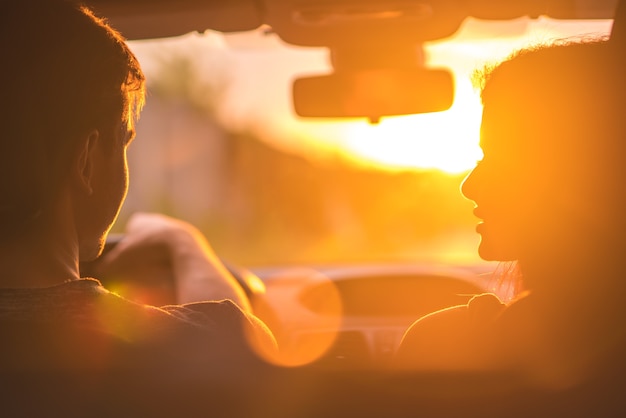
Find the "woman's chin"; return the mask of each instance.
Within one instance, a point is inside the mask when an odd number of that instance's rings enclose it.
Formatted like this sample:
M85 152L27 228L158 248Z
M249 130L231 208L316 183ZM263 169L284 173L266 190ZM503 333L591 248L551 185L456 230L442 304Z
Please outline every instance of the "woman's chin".
M481 258L486 261L512 261L517 259L516 252L511 248L510 243L501 241L503 240L493 240L481 235L481 240L478 249L478 253Z

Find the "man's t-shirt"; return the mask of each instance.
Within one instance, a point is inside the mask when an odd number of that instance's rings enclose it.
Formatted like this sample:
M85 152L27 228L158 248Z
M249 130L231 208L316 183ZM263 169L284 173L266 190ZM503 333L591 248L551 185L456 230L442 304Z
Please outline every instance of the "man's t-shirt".
M135 303L107 290L95 279L81 279L46 288L0 289L0 331L3 335L1 367L17 370L73 367L81 369L132 368L154 368L155 364L164 369L180 372L183 367L191 368L190 372L196 372L204 368L210 370L236 368L258 360L258 355L270 355L276 346L270 331L256 318L243 312L232 301L206 302L158 307Z
M0 289L0 376L2 383L0 402L3 416L98 416L203 416L212 411L222 416L246 416L249 407L235 396L244 394L252 400L261 386L268 366L261 358L273 355L276 348L273 336L260 320L246 314L230 301L202 302L184 305L156 307L135 303L108 291L95 279L79 279L48 288L16 289Z

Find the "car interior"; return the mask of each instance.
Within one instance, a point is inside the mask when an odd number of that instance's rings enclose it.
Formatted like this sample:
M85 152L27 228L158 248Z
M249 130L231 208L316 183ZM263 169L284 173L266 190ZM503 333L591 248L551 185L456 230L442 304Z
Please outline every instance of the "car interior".
M626 41L626 2L614 0L179 0L84 0L127 38L148 75L158 80L148 86L148 103L138 127L137 151L131 150L131 189L121 222L135 210L161 211L198 223L250 299L253 311L272 330L282 351L281 360L252 382L225 382L207 377L199 379L208 396L191 393L183 387L152 387L123 399L147 416L261 416L274 417L529 416L613 416L625 389L619 375L568 390L537 388L503 374L467 371L400 370L389 365L406 329L418 318L444 308L467 303L472 296L493 291L502 266L478 260L469 204L459 195L459 182L475 162L480 108L478 96L469 79L473 70L504 57L530 39L524 35L537 32L539 41L561 36L610 35L620 54ZM414 128L413 142L429 134L427 117L464 112L460 104L467 97L475 103L458 129L477 131L467 135L472 147L444 143L445 154L464 154L468 162L446 172L445 165L420 167L371 162L396 144L389 136ZM354 163L354 154L331 143L335 134L349 131L358 135L378 132L357 145L378 141L370 156ZM55 374L42 378L25 375L12 376L13 392L49 389ZM90 398L93 416L115 416L115 402L106 395ZM155 399L178 397L176 412L143 408ZM98 277L106 287L125 294L123 278ZM106 252L124 237L121 225L109 239ZM422 223L406 224L417 206ZM370 228L358 224L378 217L385 220ZM314 137L330 136L316 148L310 147ZM276 152L284 153L280 168L273 167ZM60 388L44 401L53 404L58 401ZM94 267L86 263L81 269L87 277ZM158 173L164 160L169 178ZM178 140L196 127L200 133ZM165 132L163 142L149 138ZM250 139L258 128L263 139ZM275 101L278 117L269 115ZM440 218L458 219L451 226ZM245 200L241 195L247 193L257 200ZM230 203L219 210L219 200ZM81 376L71 376L80 387ZM314 234L324 229L323 240ZM378 246L366 247L368 239ZM263 228L254 223L262 218Z

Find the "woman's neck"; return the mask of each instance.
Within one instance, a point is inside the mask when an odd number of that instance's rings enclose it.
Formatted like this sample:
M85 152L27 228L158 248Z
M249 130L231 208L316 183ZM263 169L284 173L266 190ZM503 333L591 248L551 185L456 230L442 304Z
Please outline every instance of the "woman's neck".
M624 289L626 284L616 260L605 260L605 265L597 258L598 264L587 263L588 260L574 258L560 264L556 258L551 264L531 263L526 260L520 260L520 269L529 286L528 295L513 302L501 319L503 333L512 361L521 363L523 369L541 379L558 384L573 382L596 373L607 358L610 363L614 359L613 353L620 351L626 342L623 320L626 310Z
M593 310L599 313L604 310L614 311L618 307L626 309L624 301L626 294L626 281L623 276L625 263L622 258L615 254L603 253L587 254L565 257L554 257L549 260L519 260L520 267L526 288L530 291L534 299L558 306L562 310Z

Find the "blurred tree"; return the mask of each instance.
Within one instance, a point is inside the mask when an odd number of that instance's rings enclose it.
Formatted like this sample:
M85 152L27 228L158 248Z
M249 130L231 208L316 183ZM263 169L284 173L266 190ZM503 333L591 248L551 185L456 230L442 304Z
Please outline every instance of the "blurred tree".
M157 70L148 77L148 91L150 96L157 97L165 101L183 102L192 111L199 112L208 117L213 117L229 86L229 78L227 74L227 59L217 51L178 51L166 50L153 56L154 66ZM196 56L210 54L216 56L212 59L206 61L216 63L209 68L202 68Z

